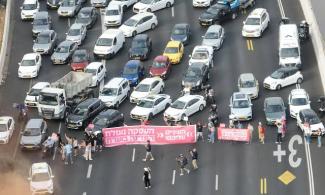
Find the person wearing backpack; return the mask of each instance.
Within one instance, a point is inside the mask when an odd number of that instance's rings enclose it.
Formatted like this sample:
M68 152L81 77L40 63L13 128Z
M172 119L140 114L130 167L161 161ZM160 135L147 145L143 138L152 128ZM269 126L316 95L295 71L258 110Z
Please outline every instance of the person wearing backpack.
M194 170L197 169L198 169L197 161L198 157L198 154L196 148L192 148L194 149L190 150L190 154L192 158L192 165Z
M188 175L190 172L190 170L186 168L186 167L188 163L188 161L186 157L182 154L180 154L179 157L176 158L176 160L180 168L180 176L184 175L184 170L187 171Z
M150 184L151 176L151 169L149 167L145 167L144 169L143 182L144 180L145 189L151 188L151 182Z

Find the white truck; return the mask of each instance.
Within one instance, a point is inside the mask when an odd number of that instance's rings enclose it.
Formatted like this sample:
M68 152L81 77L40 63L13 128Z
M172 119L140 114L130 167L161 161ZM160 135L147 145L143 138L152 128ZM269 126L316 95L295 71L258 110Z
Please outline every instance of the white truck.
M51 83L50 87L43 88L40 93L38 103L38 112L40 116L46 119L64 119L67 114L73 106L86 99L94 96L94 92L90 87L92 83L92 74L88 73L71 71L67 74L55 82Z

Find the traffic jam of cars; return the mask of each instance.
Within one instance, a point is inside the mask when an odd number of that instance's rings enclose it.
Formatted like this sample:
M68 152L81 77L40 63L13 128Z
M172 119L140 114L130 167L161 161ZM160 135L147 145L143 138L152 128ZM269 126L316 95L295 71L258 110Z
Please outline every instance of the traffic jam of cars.
M85 7L86 0L47 0L47 9L57 9L58 17L75 17L75 22L68 27L64 40L59 40L58 35L53 27L52 19L47 11L41 10L38 0L24 0L21 9L21 21L32 20L33 53L25 53L18 65L18 77L25 80L37 77L42 73L42 64L45 57L54 65L69 65L71 71L53 82L45 81L36 83L28 90L24 103L30 109L36 109L39 117L28 120L21 134L20 143L21 149L38 149L47 138L47 120L56 119L63 119L67 130L85 129L89 124L93 124L95 130L99 132L104 128L123 126L126 117L140 121L153 120L160 112L167 123L187 121L189 117L203 110L208 106L215 103L215 94L212 94L213 101L210 105L208 87L213 85L209 80L213 75L217 61L214 57L215 53L222 52L222 47L227 38L227 30L221 24L236 19L242 9L247 9L249 13L243 24L240 34L245 38L261 38L272 22L266 8L254 8L255 0L223 0L215 2L211 0L193 0L193 9L206 6L198 20L198 24L207 31L201 35L191 34L191 24L184 22L176 24L170 31L170 39L161 50L161 54L157 56L152 55L154 37L145 34L147 30L154 31L159 24L159 19L154 12L172 7L176 1L172 0L110 0L90 0L92 7ZM277 97L267 97L264 101L265 124L275 125L276 121L288 116L294 119L301 130L311 132L314 136L319 128L325 134L324 126L314 110L310 106L311 102L308 92L300 86L304 79L302 70L300 40L299 30L296 24L282 22L279 26L279 65L262 83L256 79L253 72L244 72L237 77L236 90L229 96L229 120L238 121L247 121L254 120L253 105L262 90L280 90L286 86L296 85L296 88L291 91L287 100ZM32 192L45 192L53 193L53 173L48 163L36 163L31 166L29 178ZM165 93L166 83L173 68L187 57L189 61L185 72L181 73L181 95L175 99L170 95ZM114 58L118 52L128 52L129 62L119 65L124 68L119 75L114 75L108 79L108 69L103 61ZM5 144L9 142L15 128L14 118L4 115L0 120L0 143ZM83 48L88 34L103 14L103 23L106 29L96 40L92 51ZM186 57L185 47L189 45L193 36L199 36L202 40L200 45L196 45ZM129 113L122 113L118 108L126 101L130 101ZM123 50L127 38L132 40L129 48ZM129 19L124 19L126 11L135 13ZM150 61L150 67L145 67L142 61Z

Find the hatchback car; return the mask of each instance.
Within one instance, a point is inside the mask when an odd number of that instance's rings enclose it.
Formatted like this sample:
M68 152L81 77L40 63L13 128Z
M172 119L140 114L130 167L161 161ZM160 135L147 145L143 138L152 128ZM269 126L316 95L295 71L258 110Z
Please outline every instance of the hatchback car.
M95 125L92 131L95 133L98 132L101 132L103 128L109 128L123 126L124 124L124 115L120 111L112 109L108 109L101 112L92 120L91 124Z
M38 163L33 163L29 171L29 176L28 178L30 186L30 189L33 195L36 194L41 194L45 193L52 194L54 193L54 180L53 182L54 175L53 175L51 167L45 162L40 162Z
M13 118L14 117L8 116L1 116L0 119L0 144L7 144L12 136L15 129L15 122Z
M318 131L320 128L323 136L325 133L324 125L317 115L314 110L310 109L301 109L297 115L297 126L301 129L303 133L311 133L312 136L317 136L318 132Z
M47 11L39 11L41 12L36 12L34 19L32 23L33 26L32 29L33 36L37 36L38 34L39 33L43 31L51 30L52 26L52 22L50 17Z
M84 70L87 65L88 65L90 61L90 57L89 52L85 49L78 49L77 51L76 49L72 56L71 67L72 70L75 71L80 70Z
M191 90L196 91L202 90L204 85L206 84L209 79L210 75L209 71L209 67L203 63L197 62L198 63L193 63L192 65L188 67L187 71L185 72L182 81L182 87L190 87Z
M57 33L53 30L48 30L50 31L44 31L38 34L35 40L34 41L33 48L33 52L36 52L42 54L49 54L53 53L58 41Z
M122 24L122 21L124 13L123 8L118 4L109 4L109 5L105 10L104 22L105 26L109 27L110 26L118 26Z
M179 41L183 43L183 45L187 45L189 42L191 33L190 30L190 25L186 23L178 23L180 24L175 24L172 30L170 40L175 41Z
M72 41L78 44L79 45L81 45L85 39L87 34L87 27L82 24L74 23L70 28L66 34L66 40Z
M61 42L55 50L53 54L51 56L51 60L53 64L65 64L69 63L70 59L71 59L72 55L74 52L78 47L77 43L70 41L66 41L68 40Z
M259 85L258 81L252 73L243 73L242 75L241 73L238 79L238 88L239 92L241 92L245 93L249 95L251 99L255 99L258 98L259 92Z
M253 106L249 97L246 93L238 92L234 92L230 99L230 103L229 105L230 109L230 113L229 118L230 119L238 121L247 121L252 119L252 106Z
M84 129L92 120L95 116L106 108L105 104L100 100L96 98L89 98L78 104L75 108L66 118L66 125L68 129Z
M39 96L40 93L42 89L47 88L45 87L50 87L50 83L48 82L39 82L37 83L31 87L29 91L27 92L24 103L25 103L26 106L31 107L37 107Z
M83 0L62 0L62 2L60 6L57 11L58 15L62 17L73 17L78 13L81 8L81 3L82 5Z
M225 32L224 28L220 25L211 25L206 32L204 36L201 37L203 38L202 45L208 46L212 46L215 50L219 50L221 47L223 43L225 36Z
M269 97L264 99L264 111L266 119L266 124L268 125L272 125L276 123L277 121L281 121L283 117L286 117L286 109L283 101L281 97Z
M184 47L182 43L178 41L169 41L166 46L164 50L163 56L167 56L171 63L172 64L176 64L180 63L181 60L183 56L184 52Z
M102 62L91 62L84 70L85 73L91 73L93 75L92 78L92 87L96 87L99 86L100 82L103 81L106 76L106 68Z
M143 64L138 60L129 60L125 65L121 74L121 76L129 81L130 85L131 86L135 86L144 78L145 74L145 70Z
M83 7L79 12L75 21L75 23L80 24L82 24L86 26L87 28L88 29L92 28L96 22L98 15L98 14L97 10L93 7Z
M299 70L295 67L284 67L278 69L265 79L263 83L264 88L272 90L279 90L283 87L288 86L294 84L301 84L303 80L303 76Z
M21 19L24 20L33 19L36 13L37 12L39 11L39 7L40 7L38 0L24 0L24 2L21 7Z
M21 149L41 149L43 141L45 141L46 137L47 129L47 124L43 119L39 119L33 118L35 119L30 119L27 123L24 129L21 133L22 134L21 136L20 145Z
M150 76L158 76L164 79L166 79L168 75L171 71L171 64L168 58L168 57L160 55L160 56L155 57L149 71Z
M213 5L205 11L199 16L199 22L201 26L209 26L215 23L220 23L226 21L226 20L235 19L237 15L235 12L233 12L230 6L226 4L220 3L218 3Z
M243 23L242 34L243 37L261 37L263 32L266 30L270 21L269 15L266 9L262 8L257 8L250 13L247 18Z
M310 105L311 101L310 101L308 93L307 94L306 90L299 88L291 90L291 91L288 98L288 103L290 112L290 116L293 118L296 118L296 116L299 112L300 110L305 109L310 109L311 107Z
M130 95L130 86L128 80L124 78L118 77L114 77L106 84L100 92L98 98L103 101L106 105L108 107L113 107L117 109L123 101L127 99Z
M129 50L129 58L132 59L144 60L148 59L148 57L152 49L152 42L150 38L147 34L139 34L134 37L132 41L131 47Z
M42 58L40 54L36 53L29 53L24 55L22 61L17 64L19 64L18 73L18 77L21 78L32 78L37 77L39 72L42 65Z
M145 12L153 12L164 8L168 8L172 6L174 4L174 0L141 0L140 2L136 3L133 7L133 11L134 13Z
M130 96L130 102L133 103L137 103L142 99L150 95L158 94L163 92L165 85L163 81L160 77L152 77L150 78L146 78L139 83L134 89Z

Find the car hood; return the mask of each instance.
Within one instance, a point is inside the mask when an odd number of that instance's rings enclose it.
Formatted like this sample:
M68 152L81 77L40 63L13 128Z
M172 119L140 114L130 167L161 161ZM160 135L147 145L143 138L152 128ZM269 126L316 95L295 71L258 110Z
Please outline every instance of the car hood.
M3 131L5 132L0 132L0 139L5 138L9 136L9 131Z
M34 144L36 145L41 143L41 135L37 136L26 136L22 135L21 140L21 142L19 143L24 144Z
M123 24L123 25L118 28L124 32L132 31L135 27L127 26Z
M147 97L150 93L151 92L143 92L133 91L131 95L132 98L143 98Z
M296 106L290 105L290 111L295 113L298 114L300 110L305 109L311 109L310 104L306 104L308 105L304 105Z
M137 114L144 115L149 115L149 114L152 110L152 108L145 108L137 106L131 110L130 114L134 114L137 115Z
M212 14L205 12L201 14L199 18L199 20L208 20L213 19L218 17L218 15Z
M46 181L41 181L37 182L31 181L30 184L32 188L37 189L48 189L53 186L53 184L52 180L48 180Z
M265 112L266 118L268 118L272 120L277 120L277 119L281 120L282 116L286 114L283 112L271 112L273 113L269 112Z
M114 102L117 98L117 96L109 96L99 95L99 97L98 97L101 101L105 103L108 102Z
M281 80L279 79L275 79L269 76L264 79L264 83L270 84L274 83L278 83L277 82Z
M195 86L198 81L201 81L201 78L197 77L183 77L182 81L183 81L185 85L188 84L194 86Z
M39 32L47 30L49 30L49 26L47 24L45 25L33 25L33 31L35 32Z
M49 49L50 45L50 43L43 44L35 43L34 42L33 48L34 50L39 49L41 49L45 50Z
M137 9L141 10L149 7L149 5L148 4L144 4L144 3L139 2L135 4L134 7L136 9Z
M167 68L155 68L151 67L150 69L150 73L154 75L159 75L167 71Z
M37 69L37 67L35 66L19 66L18 72L19 71L24 73L36 71Z
M81 35L71 36L72 35L67 35L66 38L66 40L72 40L70 41L80 40L81 39Z
M146 48L130 48L130 54L135 55L139 54L143 54L147 53L148 49Z
M165 112L165 115L176 116L177 116L183 113L185 111L182 109L177 109L170 107L169 106Z
M257 95L258 89L257 91L257 87L253 87L249 88L239 88L239 90L240 92L245 93L249 95Z
M61 0L47 0L47 2L53 5L58 5L60 1Z
M69 116L68 114L67 121L70 122L77 122L82 121L84 117L82 116L71 114Z
M202 45L211 46L216 46L220 44L220 39L203 39L202 44Z
M249 32L257 31L261 28L260 27L259 25L244 25L243 28L243 30Z
M51 59L54 59L65 60L69 57L69 53L60 53L54 52L51 57Z
M203 63L207 65L209 64L209 59L195 59L191 58L189 61L190 66L192 63L200 62Z
M250 115L252 111L250 107L248 108L231 108L231 114L235 115L235 117L238 117Z
M37 102L38 98L38 96L33 96L27 95L25 99L25 100L30 101Z
M21 12L25 14L26 15L33 15L38 11L36 10L22 10Z

